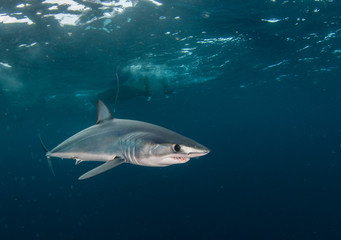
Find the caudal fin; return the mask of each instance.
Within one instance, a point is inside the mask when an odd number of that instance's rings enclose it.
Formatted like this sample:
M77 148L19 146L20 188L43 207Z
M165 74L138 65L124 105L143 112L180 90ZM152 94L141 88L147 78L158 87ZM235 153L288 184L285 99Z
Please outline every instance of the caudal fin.
M49 156L45 156L47 157L47 161L50 169L51 169L53 175L55 176L55 175L53 167L51 160ZM40 134L39 133L39 137L41 145L45 153L47 153L49 151L45 146L41 138Z

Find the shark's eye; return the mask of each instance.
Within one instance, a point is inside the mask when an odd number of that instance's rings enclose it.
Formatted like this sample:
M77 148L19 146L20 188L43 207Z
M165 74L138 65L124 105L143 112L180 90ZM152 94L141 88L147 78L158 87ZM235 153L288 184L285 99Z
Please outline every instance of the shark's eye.
M180 145L176 144L173 146L174 153L175 152L179 152L181 149Z

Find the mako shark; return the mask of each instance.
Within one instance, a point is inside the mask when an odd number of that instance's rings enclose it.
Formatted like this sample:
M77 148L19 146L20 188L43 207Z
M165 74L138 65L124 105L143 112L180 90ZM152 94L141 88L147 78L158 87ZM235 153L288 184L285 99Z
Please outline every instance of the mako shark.
M56 157L64 159L74 159L77 164L84 161L98 161L104 163L80 176L79 180L87 179L111 169L123 163L127 163L144 166L159 167L163 167L175 164L187 163L192 158L202 156L207 154L211 151L206 147L190 139L168 129L149 123L139 121L114 118L106 106L102 101L98 100L97 105L98 118L96 124L77 133L64 141L50 151L47 150L42 141L41 142L43 148L44 148L49 165L52 170L51 157Z

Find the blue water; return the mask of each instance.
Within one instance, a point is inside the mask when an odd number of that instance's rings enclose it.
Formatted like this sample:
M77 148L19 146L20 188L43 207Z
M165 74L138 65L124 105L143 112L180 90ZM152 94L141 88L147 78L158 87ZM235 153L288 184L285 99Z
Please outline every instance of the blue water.
M341 47L340 1L333 0L305 1L278 0L240 1L226 0L176 1L172 0L148 1L127 1L73 0L59 5L54 1L17 1L0 3L0 134L1 138L0 181L0 239L341 239L341 85L340 81ZM79 176L98 164L85 162L75 166L73 160L52 159L56 176L51 174L39 142L39 131L48 149L52 148L75 133L96 123L96 99L102 99L112 110L115 117L146 121L166 127L198 141L212 150L208 155L183 164L162 168L151 168L125 164L88 180L78 181Z

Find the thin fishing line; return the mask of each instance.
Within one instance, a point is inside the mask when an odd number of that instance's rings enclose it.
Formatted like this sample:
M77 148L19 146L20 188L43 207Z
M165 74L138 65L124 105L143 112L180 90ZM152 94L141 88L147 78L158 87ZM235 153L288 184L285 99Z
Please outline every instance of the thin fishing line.
M114 112L116 112L117 99L118 99L119 92L119 88L120 82L119 84L119 79L117 71L117 68L116 71L116 75L115 73L116 77L116 82L117 84L116 93L114 105Z

